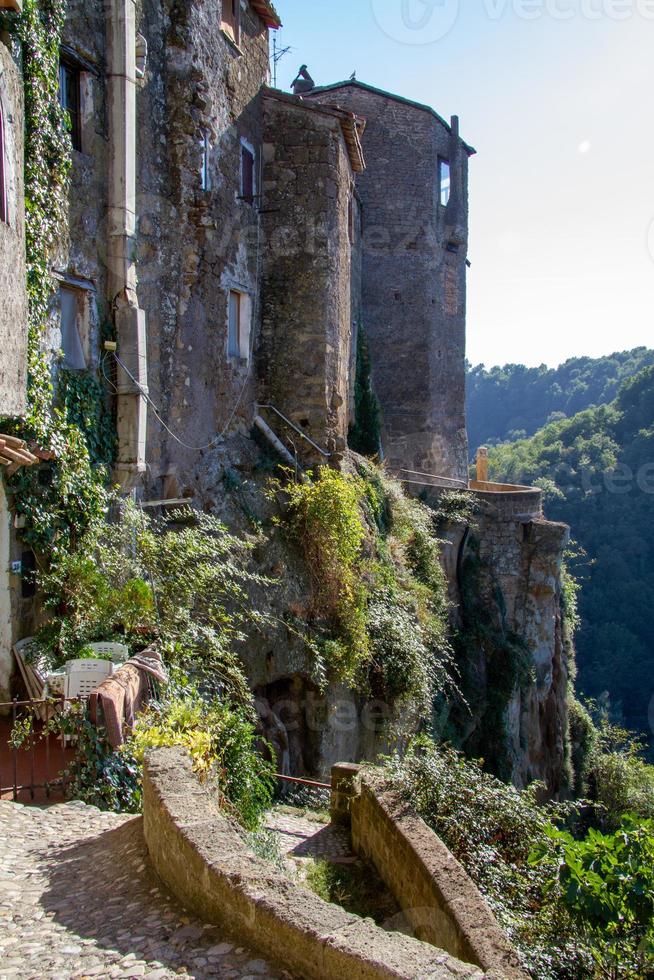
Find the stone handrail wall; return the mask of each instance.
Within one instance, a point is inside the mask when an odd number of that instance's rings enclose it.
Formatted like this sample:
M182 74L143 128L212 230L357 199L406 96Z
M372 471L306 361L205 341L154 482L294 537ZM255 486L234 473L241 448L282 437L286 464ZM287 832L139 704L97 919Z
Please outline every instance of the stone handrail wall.
M509 520L523 518L534 518L538 519L543 517L543 490L536 487L524 487L505 484L471 481L470 489L478 499L484 501L493 507L493 511L500 520Z
M458 958L475 964L492 975L508 980L528 980L528 974L521 968L517 954L472 880L437 835L392 791L386 789L382 776L363 768L357 777L355 766L334 767L332 777L334 810L336 818L344 819L348 795L353 850L358 854L371 861L394 896L417 937L447 951Z
M318 980L397 978L433 980L503 980L512 975L502 971L484 972L426 943L395 932L385 932L368 919L362 919L324 901L307 889L300 887L250 852L236 828L224 817L211 793L194 776L188 754L183 749L165 748L150 751L144 765L143 796L144 833L152 866L164 883L184 905L207 922L221 925L236 938L298 976Z

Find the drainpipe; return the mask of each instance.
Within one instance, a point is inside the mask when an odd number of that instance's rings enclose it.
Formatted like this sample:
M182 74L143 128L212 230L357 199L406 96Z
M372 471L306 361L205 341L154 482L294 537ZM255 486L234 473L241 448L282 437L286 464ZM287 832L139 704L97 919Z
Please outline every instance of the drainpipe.
M115 324L119 359L127 370L117 363L117 408L118 454L115 477L124 490L131 490L137 485L146 468L147 381L146 334L146 315L139 305L137 292L136 245L136 7L135 0L107 0L107 82L109 146L108 231L108 296Z

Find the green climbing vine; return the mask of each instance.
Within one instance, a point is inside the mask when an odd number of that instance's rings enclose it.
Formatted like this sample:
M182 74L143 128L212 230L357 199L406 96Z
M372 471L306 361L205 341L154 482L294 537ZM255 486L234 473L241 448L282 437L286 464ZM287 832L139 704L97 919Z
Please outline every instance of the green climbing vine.
M56 398L52 370L44 342L54 284L50 272L50 262L67 224L71 149L69 121L59 102L59 72L61 35L65 20L66 0L26 0L21 15L3 15L2 26L12 35L23 72L25 107L25 192L27 287L29 310L28 339L27 413L25 419L4 425L53 455L48 465L20 470L9 482L16 512L22 517L24 542L41 551L71 546L90 519L105 507L105 485L113 455L115 441L101 383L91 375L59 371Z

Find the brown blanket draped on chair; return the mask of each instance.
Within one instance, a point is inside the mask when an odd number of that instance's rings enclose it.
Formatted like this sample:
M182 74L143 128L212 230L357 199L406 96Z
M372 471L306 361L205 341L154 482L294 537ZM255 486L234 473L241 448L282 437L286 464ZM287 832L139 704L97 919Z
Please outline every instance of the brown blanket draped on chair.
M115 749L125 742L125 730L133 728L136 716L142 708L149 693L153 679L163 683L167 682L167 673L157 649L150 647L130 659L113 675L105 680L90 696L90 716L94 724L104 724L109 744Z

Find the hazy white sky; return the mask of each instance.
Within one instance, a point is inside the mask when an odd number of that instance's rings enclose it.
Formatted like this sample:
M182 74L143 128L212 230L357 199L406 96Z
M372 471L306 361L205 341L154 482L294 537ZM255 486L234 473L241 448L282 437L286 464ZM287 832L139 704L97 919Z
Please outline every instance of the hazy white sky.
M284 25L277 42L295 49L280 62L278 86L288 88L300 63L306 62L319 85L341 80L356 70L358 79L431 104L442 116L460 115L462 136L478 150L470 166L471 269L469 275L468 358L475 363L557 364L570 356L604 354L654 342L654 0L276 0Z

